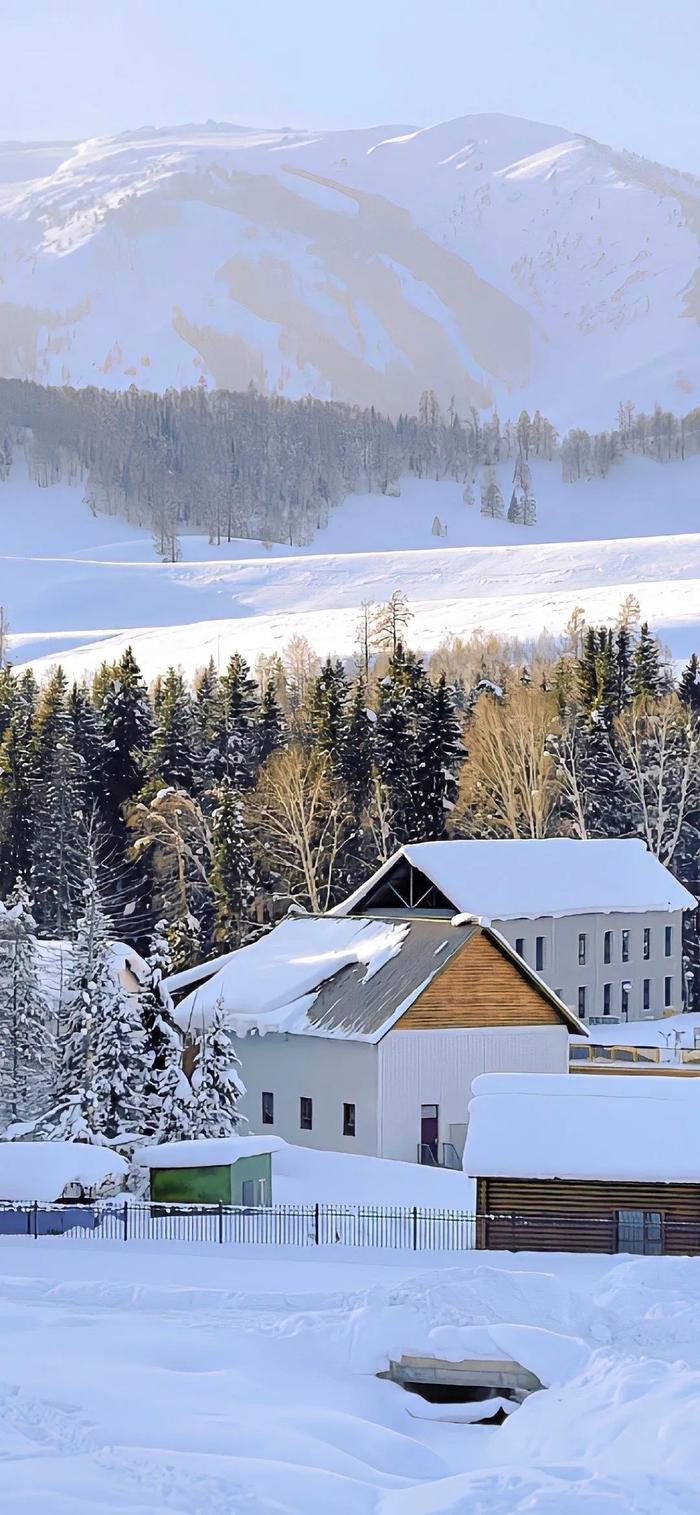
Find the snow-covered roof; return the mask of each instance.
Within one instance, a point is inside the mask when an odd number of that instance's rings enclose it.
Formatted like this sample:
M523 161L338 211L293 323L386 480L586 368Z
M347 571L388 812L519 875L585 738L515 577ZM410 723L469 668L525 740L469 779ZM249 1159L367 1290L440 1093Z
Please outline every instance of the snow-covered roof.
M140 1148L134 1153L134 1162L140 1165L158 1169L198 1168L203 1167L230 1166L241 1159L275 1152L285 1145L283 1139L271 1135L266 1137L250 1135L224 1138L207 1138L166 1143Z
M492 921L592 913L667 911L695 908L696 900L638 839L593 839L550 838L534 840L452 840L416 843L404 846L332 913L343 916L364 905L373 890L403 859L428 878L456 911Z
M597 1024L590 1029L590 1035L585 1038L573 1038L574 1043L585 1042L588 1046L592 1043L604 1046L624 1046L646 1048L673 1049L677 1048L694 1049L696 1033L700 1036L700 1013L687 1012L637 1021L618 1023L613 1025Z
M68 940L39 939L36 944L42 992L53 1005L59 1007L64 1003L70 987L74 944ZM145 982L148 972L148 966L136 949L121 941L111 941L109 945L111 963L115 979L122 981L126 971L130 971L139 983Z
M236 1034L278 1032L375 1042L405 1013L445 964L480 928L472 923L424 919L395 921L355 915L351 917L295 917L284 920L273 931L232 954L222 969L178 1003L173 1014L183 1030L195 1033L207 1024L218 1005L223 1005L228 1023ZM580 1023L495 932L490 934L521 972L533 980L573 1031L583 1031Z
M612 1074L591 1074L583 1078L574 1074L519 1075L521 1074L482 1074L473 1081L463 1169L473 1177L681 1182L700 1182L700 1080L648 1075L642 1079Z
M86 1190L97 1190L108 1179L120 1180L128 1172L128 1165L124 1158L105 1147L76 1142L44 1141L0 1142L0 1201L20 1203L51 1203L59 1199L68 1184L79 1184Z
M167 990L171 995L198 984L211 977L230 962L234 952L229 952L169 975L163 981Z

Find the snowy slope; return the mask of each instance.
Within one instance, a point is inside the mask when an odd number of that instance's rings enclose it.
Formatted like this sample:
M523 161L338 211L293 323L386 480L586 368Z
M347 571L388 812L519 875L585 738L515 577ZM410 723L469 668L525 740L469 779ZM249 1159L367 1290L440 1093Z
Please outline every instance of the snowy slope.
M64 1239L5 1239L0 1245L0 1327L5 1348L0 1404L4 1507L14 1515L77 1515L103 1511L121 1515L322 1515L611 1515L696 1515L700 1494L697 1449L700 1379L697 1260L482 1254L351 1253L341 1247L293 1252ZM498 1427L444 1423L434 1413L458 1415L470 1406L434 1406L375 1375L405 1353L459 1360L471 1356L517 1359L546 1384Z
M0 146L0 373L54 382L161 388L199 382L243 389L249 382L296 397L307 392L396 410L415 409L420 391L432 384L445 404L542 408L559 424L609 424L619 398L689 409L700 383L698 243L700 206L699 181L562 129L502 115L469 116L422 130L395 126L348 132L259 131L227 125L151 128L78 144Z

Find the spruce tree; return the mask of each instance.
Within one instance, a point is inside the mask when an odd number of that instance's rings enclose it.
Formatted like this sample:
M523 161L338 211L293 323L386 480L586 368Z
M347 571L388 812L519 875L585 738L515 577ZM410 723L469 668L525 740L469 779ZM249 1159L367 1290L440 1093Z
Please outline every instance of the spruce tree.
M700 669L697 654L692 653L684 669L678 684L678 698L690 709L696 711L700 710Z
M348 680L340 660L334 661L328 657L312 687L310 698L310 723L312 740L317 749L328 757L332 771L337 773L342 766L344 740L346 732L346 714L349 692Z
M235 654L230 658L226 673L220 679L221 699L221 719L218 737L219 760L216 770L216 779L229 778L239 791L254 786L256 773L255 736L258 711L257 686L246 661L241 654Z
M196 1138L221 1138L236 1134L241 1118L238 1108L238 1099L246 1091L238 1073L240 1064L233 1047L233 1039L226 1022L223 1006L219 1004L215 1009L209 1026L202 1029L197 1063L192 1076L192 1103L190 1109L190 1123L191 1135Z
M153 719L147 692L131 648L127 648L107 679L101 696L101 711L104 729L105 770L104 775L104 806L111 828L117 837L123 837L122 814L124 804L135 797L143 783L146 757L151 743Z
M148 759L148 770L151 776L173 787L193 792L196 761L195 742L195 722L192 702L181 674L171 667L163 679L157 726L154 731Z
M44 1111L48 1102L55 1050L50 1011L41 989L41 973L36 944L36 924L33 917L30 896L22 879L18 878L0 920L0 1112L5 1122L32 1121Z
M659 647L654 637L650 634L648 624L644 621L641 626L639 639L633 655L632 678L632 692L635 698L644 698L657 699L662 691L662 680Z
M273 682L269 680L265 686L255 726L255 751L257 762L261 766L276 751L280 750L286 743L284 719Z
M36 820L35 791L32 781L30 749L30 730L25 709L20 706L14 713L0 746L0 892L7 894L16 878L30 876Z
M188 1133L186 1107L191 1097L191 1090L182 1067L182 1038L172 1019L173 1004L163 981L172 968L165 923L160 921L152 934L147 962L148 974L139 994L139 1010L144 1041L144 1074L140 1125L154 1141L175 1139Z
M216 908L215 940L230 949L238 947L251 932L250 914L256 891L256 875L253 856L244 822L241 799L229 780L224 779L216 792L216 808L213 814L213 856L211 882Z
M416 839L438 839L444 836L448 813L453 809L457 794L457 775L465 754L453 699L443 672L436 686L430 686L429 699L418 728L419 773L421 785L420 826Z
M70 740L72 749L78 760L76 783L82 810L85 814L92 813L101 807L104 788L105 742L101 712L94 703L86 685L74 683L68 696L67 706L70 726Z
M618 715L629 706L632 695L632 674L633 652L632 636L627 622L623 622L618 628L615 638L614 660L615 664L615 710Z
M64 673L58 667L42 690L37 707L31 757L34 801L32 857L30 879L37 915L43 930L61 935L74 924L84 873L84 851L79 839L79 826L84 817L80 762L72 745L72 725L67 702L67 687Z

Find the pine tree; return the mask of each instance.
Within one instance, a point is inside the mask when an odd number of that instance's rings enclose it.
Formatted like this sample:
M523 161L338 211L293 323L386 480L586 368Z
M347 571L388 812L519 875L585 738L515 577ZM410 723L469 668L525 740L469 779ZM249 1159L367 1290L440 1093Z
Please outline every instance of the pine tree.
M280 750L285 744L285 732L283 715L277 697L274 684L271 680L266 683L257 718L255 730L255 751L257 763L261 765L276 751Z
M216 790L216 808L213 815L213 861L211 873L211 883L216 905L215 939L230 949L238 947L251 932L250 913L256 892L256 875L253 857L244 822L240 797L227 779Z
M420 721L418 730L419 770L422 791L421 800L420 831L415 839L439 839L445 835L447 814L453 809L457 794L457 774L465 755L453 699L443 672L436 686L431 686L427 707Z
M199 921L189 914L172 922L167 929L167 941L174 973L180 972L196 963L201 962L204 954L204 946Z
M481 514L491 518L504 518L503 498L494 469L488 468L481 485Z
M148 975L139 995L139 1009L144 1040L144 1075L140 1126L154 1142L178 1139L189 1134L188 1108L191 1101L191 1088L182 1067L182 1038L172 1019L173 1004L163 981L172 968L164 922L159 922L153 931L147 963Z
M105 741L101 712L93 702L87 687L83 684L74 683L69 693L67 705L70 727L70 741L72 749L78 760L76 786L82 812L86 814L93 812L101 806L104 788L104 767Z
M163 682L157 724L153 736L148 761L148 770L151 776L169 785L193 792L196 757L194 736L195 724L192 702L181 674L171 667L167 671Z
M418 833L421 821L421 781L418 733L420 723L430 705L430 685L420 660L399 643L385 678L381 681L375 735L375 755L380 780L387 795L391 838L396 846L409 841Z
M30 897L22 879L18 878L0 920L0 1110L4 1121L30 1121L40 1115L47 1106L55 1050L50 1011L41 991L40 968L36 945L36 924L33 917Z
M687 707L695 711L700 710L700 668L697 654L692 653L688 662L684 669L678 684L678 697Z
M358 677L354 685L351 702L346 713L345 735L342 745L342 774L350 802L355 837L362 827L362 821L369 804L371 791L376 714L367 708L367 694L364 678Z
M81 790L81 766L72 744L72 725L67 703L67 684L60 666L52 674L41 692L35 720L31 759L31 779L34 799L33 840L30 880L38 918L43 929L61 935L73 924L84 876L84 852L79 840L79 826L84 817Z
M340 660L333 661L329 656L310 692L310 724L312 741L318 750L328 758L331 768L337 772L342 764L342 751L346 728L346 714L349 692L348 680Z
M632 695L632 662L633 658L632 639L628 623L624 622L619 625L615 638L615 650L614 654L615 670L615 709L618 716L629 705Z
M246 661L239 653L230 658L226 674L220 679L222 716L219 734L219 761L216 778L228 777L239 791L254 786L256 773L255 748L255 733L258 710L257 687Z
M223 1007L220 1003L215 1009L209 1026L202 1030L197 1064L192 1075L192 1103L190 1109L190 1130L194 1138L217 1138L235 1135L241 1120L238 1108L238 1101L245 1088L237 1072L240 1064L233 1047L232 1035L226 1023Z
M30 730L26 711L21 705L13 714L10 724L0 745L0 890L3 894L9 891L16 877L29 877L36 821L30 757Z
M654 637L650 634L648 624L644 621L641 626L639 639L633 655L632 674L632 692L635 698L644 698L657 699L662 691L662 680L659 647Z
M131 648L127 649L107 679L101 698L101 710L104 727L105 762L104 785L105 811L115 835L122 836L122 807L137 794L143 783L146 757L151 743L153 719L147 692Z

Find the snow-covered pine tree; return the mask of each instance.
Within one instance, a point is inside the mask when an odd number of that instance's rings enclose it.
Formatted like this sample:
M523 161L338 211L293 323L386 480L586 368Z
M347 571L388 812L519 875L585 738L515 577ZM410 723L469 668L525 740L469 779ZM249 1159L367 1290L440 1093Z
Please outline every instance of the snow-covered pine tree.
M246 1091L239 1075L240 1063L234 1051L232 1035L226 1023L223 1006L220 1002L216 1007L208 1027L202 1029L196 1066L192 1075L192 1103L190 1109L190 1123L191 1135L196 1138L227 1137L236 1134L242 1119L238 1107L238 1099Z
M4 894L10 890L16 878L30 876L35 823L34 791L32 784L30 753L31 730L25 708L20 704L13 714L0 746L0 891Z
M684 669L678 684L678 697L687 707L695 711L700 710L700 668L697 653L692 653Z
M216 909L215 940L230 950L240 946L251 933L252 926L250 912L255 898L257 881L253 855L244 821L241 798L228 779L224 779L215 792L216 806L213 815L213 852L211 883Z
M615 709L618 716L629 705L632 695L632 676L633 644L631 632L627 622L623 621L618 627L615 637L614 661L615 665Z
M158 714L158 722L154 732L148 759L148 773L165 784L193 792L196 768L195 727L193 704L180 673L170 666L163 679Z
M82 818L81 765L72 744L72 725L67 702L67 685L63 670L58 666L42 689L37 708L31 758L31 778L33 793L33 841L30 880L37 917L44 931L61 935L72 925L77 911L84 874L84 853L78 839L78 829Z
M508 521L513 524L524 524L524 519L523 498L522 493L514 487L512 493L508 509L507 516Z
M111 828L117 836L122 834L122 808L141 788L144 776L145 756L150 748L153 726L153 717L148 694L130 646L113 669L106 670L100 685L100 705L104 727L105 772L104 777L104 809Z
M255 727L255 750L257 762L261 765L276 751L281 749L285 744L285 724L273 681L269 679L265 685Z
M332 770L337 773L342 763L342 751L346 730L346 715L349 692L349 683L340 660L333 661L329 656L311 689L309 704L310 709L309 720L313 742L317 749L327 757Z
M190 914L172 921L167 930L167 941L172 963L172 972L177 973L201 961L204 955L204 945L199 921Z
M38 1117L47 1107L55 1057L55 1042L49 1007L42 993L40 968L36 946L36 929L29 893L22 879L18 878L0 920L0 1116L5 1123L30 1121Z
M87 687L83 684L73 683L68 696L67 706L70 725L71 746L78 760L77 787L82 812L88 814L101 805L104 787L104 764L105 742L101 712L94 703Z
M465 754L453 699L443 671L436 685L430 685L430 693L426 708L420 720L418 733L419 767L421 779L420 828L415 840L432 840L444 837L448 813L453 809L457 794L457 775Z
M239 791L254 786L256 775L255 744L255 728L258 711L258 693L256 681L251 675L249 665L241 654L235 653L229 660L227 670L220 680L222 719L219 741L220 751L219 778L228 777Z
M83 910L74 947L67 1013L59 1030L59 1053L56 1083L55 1109L46 1123L52 1138L102 1143L137 1132L144 1073L144 1039L138 1010L123 990L115 972L109 937L109 926L97 885L95 860L93 855L88 856L88 876L83 887Z
M481 514L493 519L504 518L504 510L502 493L494 469L490 467L485 470L481 485Z
M182 1037L174 1022L172 1001L163 981L171 969L171 961L165 923L161 921L156 926L152 935L147 963L148 975L139 993L139 1009L144 1039L144 1074L140 1126L154 1142L180 1139L190 1134L188 1109L192 1099L191 1088L182 1066Z
M648 622L642 622L639 638L634 651L632 663L632 692L635 698L658 698L662 690L662 678L659 647L656 640L649 631Z

